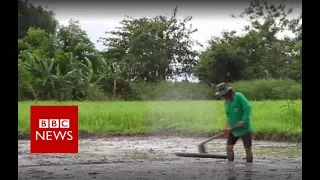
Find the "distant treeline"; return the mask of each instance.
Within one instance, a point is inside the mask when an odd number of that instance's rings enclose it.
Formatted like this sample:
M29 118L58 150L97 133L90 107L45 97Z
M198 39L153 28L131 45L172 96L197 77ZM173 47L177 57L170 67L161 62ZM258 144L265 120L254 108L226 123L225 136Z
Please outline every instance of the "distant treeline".
M243 92L251 99L294 99L301 98L302 62L301 54L302 40L302 15L289 20L288 15L292 13L292 9L283 4L274 5L270 2L256 0L250 3L239 17L249 19L249 24L242 35L237 35L235 31L222 32L220 37L212 37L209 41L209 47L202 52L196 51L191 48L200 43L191 38L191 34L197 31L196 27L191 28L192 17L177 19L178 7L174 9L171 17L160 15L150 18L134 18L128 17L120 22L121 27L107 33L101 40L106 49L99 52L77 20L71 20L67 26L60 25L55 18L54 13L21 0L18 0L18 89L20 100L96 100L119 99L129 100L200 99L214 99L212 88L209 85L221 82L231 83L235 89ZM201 81L197 84L186 81L179 83L169 83L167 79L187 75L193 75ZM280 39L276 35L283 30L291 31L295 36L291 38L287 37Z

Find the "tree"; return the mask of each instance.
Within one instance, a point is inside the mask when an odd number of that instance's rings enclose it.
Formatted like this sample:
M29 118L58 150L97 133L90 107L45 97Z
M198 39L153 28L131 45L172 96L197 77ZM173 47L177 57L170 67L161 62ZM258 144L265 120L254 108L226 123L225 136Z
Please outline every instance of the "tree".
M18 0L18 39L23 38L26 34L30 27L43 29L44 30L48 33L53 35L56 31L56 27L58 23L54 16L54 12L50 11L44 9L40 6L37 7L30 3L24 0Z
M86 63L85 58L89 58L92 63L92 66L95 73L101 66L103 61L94 44L90 39L87 34L82 28L81 30L80 22L75 20L70 19L68 26L60 26L57 31L56 35L56 39L54 44L56 49L59 49L59 51L66 53L72 52L75 57L84 63Z
M55 38L54 35L48 34L50 33L45 32L45 30L38 28L31 28L33 27L29 28L26 34L23 38L19 39L18 40L18 57L23 60L25 60L29 58L28 52L29 53L35 54L39 57L47 57L52 58L54 55L55 47L54 49L53 43Z
M193 29L191 25L187 27L188 23L192 20L192 17L186 17L182 20L177 20L177 6L173 12L172 16L168 18L164 16L158 16L151 18L142 18L136 19L128 17L119 23L123 26L119 27L115 31L107 32L110 36L106 38L102 38L102 42L109 49L104 53L104 57L108 59L112 59L119 68L122 69L121 75L127 80L132 80L154 82L165 80L169 77L182 74L182 73L191 74L193 68L196 63L196 57L198 56L198 52L192 50L192 46L198 42L191 39L190 35L198 30L197 29ZM178 64L182 65L180 69L171 68Z
M271 75L271 76L276 78L283 77L289 77L295 80L299 80L300 75L297 74L302 71L298 61L302 58L296 57L300 54L295 48L296 44L301 43L302 39L302 12L298 17L290 19L289 16L294 11L290 6L289 9L284 2L277 4L272 4L271 2L264 0L255 0L251 2L249 7L244 10L240 15L241 18L248 18L250 25L246 27L247 32L251 29L256 30L259 34L265 41L264 46L267 52L264 56L260 57L261 61L260 65L262 71L268 71ZM285 31L293 33L296 36L292 38L286 36L282 38L277 37L278 33ZM295 75L291 74L293 69L295 69Z
M210 85L212 84L216 84L220 82L231 82L239 80L245 79L245 62L244 58L240 56L239 46L239 42L240 38L236 36L234 31L232 32L222 32L222 38L218 37L214 37L213 39L209 41L210 47L205 50L201 55L198 63L195 69L195 74L199 79L199 80L204 82Z
M201 56L198 64L195 70L198 77L203 81L213 83L220 81L229 81L245 79L245 80L267 78L291 78L298 81L301 76L301 55L297 50L299 44L301 33L301 16L295 19L289 19L288 15L292 13L292 8L287 8L284 3L277 5L272 4L269 2L256 0L251 2L250 6L244 10L245 11L238 16L242 18L247 18L249 22L249 26L245 26L244 34L235 36L236 31L227 32L223 32L221 38L215 37L209 42L211 45ZM292 38L287 37L279 38L277 34L285 30L295 32L296 37ZM231 61L228 57L235 57L236 61ZM217 56L220 57L220 63L217 59ZM233 78L229 78L233 75Z

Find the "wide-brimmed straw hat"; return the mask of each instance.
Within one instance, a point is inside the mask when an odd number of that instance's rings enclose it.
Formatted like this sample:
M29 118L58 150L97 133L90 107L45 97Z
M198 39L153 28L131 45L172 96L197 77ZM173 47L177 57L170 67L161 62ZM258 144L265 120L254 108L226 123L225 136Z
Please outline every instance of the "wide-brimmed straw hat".
M224 83L221 83L216 86L216 90L215 95L218 96L222 96L228 93L228 92L233 88L228 86Z

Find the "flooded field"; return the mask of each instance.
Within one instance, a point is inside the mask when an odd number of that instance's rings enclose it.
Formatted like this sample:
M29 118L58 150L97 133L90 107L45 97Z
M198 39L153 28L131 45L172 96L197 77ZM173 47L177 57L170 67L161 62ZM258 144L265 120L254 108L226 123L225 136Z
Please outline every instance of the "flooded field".
M197 152L197 144L204 140L203 138L158 137L117 137L112 138L85 140L80 140L80 152L76 155L31 155L29 152L29 141L18 141L18 153L19 179L24 180L48 179L65 180L63 179L76 180L99 179L121 180L125 179L130 180L154 180L175 179L184 180L195 179L248 180L263 179L278 180L287 179L295 180L302 179L302 159L301 144L293 143L286 143L259 141L253 141L254 163L250 164L244 162L245 153L240 139L235 148L235 163L229 163L225 160L175 157L174 153L179 152ZM209 153L220 154L225 154L225 140L215 140L208 143L206 147Z

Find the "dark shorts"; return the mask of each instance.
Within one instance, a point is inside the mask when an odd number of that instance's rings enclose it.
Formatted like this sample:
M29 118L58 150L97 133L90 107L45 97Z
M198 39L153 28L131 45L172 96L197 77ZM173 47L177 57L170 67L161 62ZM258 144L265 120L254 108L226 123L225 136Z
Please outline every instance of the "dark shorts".
M237 137L235 137L231 132L228 134L227 141L227 145L235 145L239 138L240 137L242 140L244 148L251 148L252 146L252 133L250 132L242 136Z

